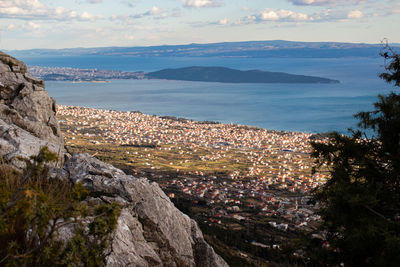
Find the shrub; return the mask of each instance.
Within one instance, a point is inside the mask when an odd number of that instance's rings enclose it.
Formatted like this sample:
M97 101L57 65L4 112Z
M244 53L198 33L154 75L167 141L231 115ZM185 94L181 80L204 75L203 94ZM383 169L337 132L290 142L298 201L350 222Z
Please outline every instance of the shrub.
M116 203L93 206L89 206L83 202L90 194L81 183L74 184L69 181L49 177L45 163L57 160L57 156L44 147L38 155L26 161L27 166L23 173L17 172L3 163L0 166L0 265L11 266L46 266L61 265L98 266L102 264L106 256L106 252L110 239L110 235L115 228L120 209ZM68 240L61 240L60 231L71 231L72 238Z

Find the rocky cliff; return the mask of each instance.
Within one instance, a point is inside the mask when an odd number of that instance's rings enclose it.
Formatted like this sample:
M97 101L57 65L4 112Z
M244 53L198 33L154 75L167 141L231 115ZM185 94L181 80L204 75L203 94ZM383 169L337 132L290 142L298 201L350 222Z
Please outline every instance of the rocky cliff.
M24 163L17 159L20 157L27 158L32 155L36 155L42 146L48 146L51 150L59 155L61 165L64 158L65 151L64 146L64 142L58 122L55 115L56 111L55 101L48 95L44 88L44 82L30 76L24 63L10 56L0 52L0 137L1 155L17 168L23 167Z
M122 171L87 154L69 155L64 148L64 142L56 116L56 106L54 100L50 98L44 88L44 82L30 76L24 63L0 52L0 152L3 158L16 169L23 168L25 162L20 160L38 154L41 147L46 146L52 151L58 154L61 160L53 168L51 173L61 179L69 179L74 182L80 181L95 194L96 198L91 198L91 202L118 202L122 207L122 211L119 217L117 227L112 236L112 244L106 262L107 266L228 266L224 260L206 243L199 228L195 222L177 209L156 183L151 183L145 179L139 179L133 176L127 175Z

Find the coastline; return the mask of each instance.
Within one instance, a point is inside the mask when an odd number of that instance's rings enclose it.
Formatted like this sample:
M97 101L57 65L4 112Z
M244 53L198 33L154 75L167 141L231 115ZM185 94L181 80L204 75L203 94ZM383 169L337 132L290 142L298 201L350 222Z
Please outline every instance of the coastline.
M94 83L80 84L72 84L68 82L46 82L47 89L52 96L59 104L86 106L108 109L123 110L139 110L147 114L168 115L188 118L196 120L208 120L257 126L266 129L307 132L312 133L335 131L346 133L348 127L356 127L356 121L352 115L362 110L369 110L378 93L388 92L393 89L384 86L376 74L379 70L380 60L351 60L347 59L323 60L282 59L265 62L258 60L244 62L240 60L228 61L220 61L211 60L210 65L222 64L235 69L242 64L247 64L248 68L261 69L276 69L280 71L295 73L306 73L310 75L335 77L343 82L339 84L306 84L302 85L286 84L234 84L154 80L113 80L109 83L98 84L93 88ZM148 62L143 60L135 61L135 66L148 72L154 69L160 69L168 67L179 66L179 62L172 60L165 61L160 60ZM100 69L116 68L113 61L103 66L97 65L93 66ZM132 70L126 66L134 66L127 61L120 68L126 71ZM354 69L360 70L353 76L347 75ZM194 61L191 65L202 65L205 59L198 62ZM303 70L297 66L303 65L307 66L307 70ZM86 62L84 59L81 68L86 68Z
M256 130L263 130L268 132L281 133L293 133L306 134L311 136L314 135L321 135L326 134L323 132L312 132L304 131L286 130L282 130L270 129L262 127L252 125L229 122L230 123L220 121L208 120L200 120L192 119L184 117L180 117L168 115L163 115L151 114L145 113L139 110L134 110L128 111L118 110L106 108L94 108L85 106L75 105L61 105L57 104L57 107L61 107L62 109L67 108L74 108L91 109L106 112L136 113L141 114L147 116L163 119L181 122L191 122L199 124L214 124L227 125L235 127L239 127L251 129ZM98 83L109 83L112 81L101 81ZM74 82L72 83L85 83L87 82ZM88 81L87 83L90 83L93 81Z
M86 81L84 80L80 81L82 80L78 81L73 80L70 82L75 83L108 83L111 81L107 80L90 80Z
M303 179L312 181L311 170L312 161L309 155L311 148L309 144L312 134L300 132L274 131L261 128L235 124L227 124L212 122L201 122L180 118L162 117L144 114L140 112L105 110L72 106L59 106L57 114L61 124L66 130L66 137L69 143L77 138L89 139L88 143L97 144L107 144L128 147L142 147L160 150L172 151L170 157L184 151L198 159L198 163L222 159L225 165L218 164L214 166L217 171L229 170L228 177L246 177L261 176L268 179L271 183L285 180L290 174ZM297 166L299 170L307 169L307 171L293 171L292 165L287 171L267 171L269 164L265 162L258 162L247 159L245 166L238 166L238 171L233 170L235 165L239 165L235 156L227 157L226 152L242 154L243 151L249 151L261 157L267 157L278 154L284 157L293 158L300 157L308 163ZM146 164L142 167L149 166L155 169L172 169L184 171L190 171L190 165L180 161L179 164ZM290 178L292 185L291 190L306 192L320 184L320 178L306 186L298 187L294 178ZM278 170L283 168L279 165L289 165L287 160L283 163L279 160L274 163ZM206 171L207 169L198 164L193 164L201 171ZM198 155L197 151L203 154L211 153L212 155ZM294 160L293 165L297 165L298 161ZM213 154L220 154L216 158ZM246 167L250 164L254 167ZM69 126L73 131L67 129ZM232 168L227 167L232 164ZM79 132L83 133L80 137Z

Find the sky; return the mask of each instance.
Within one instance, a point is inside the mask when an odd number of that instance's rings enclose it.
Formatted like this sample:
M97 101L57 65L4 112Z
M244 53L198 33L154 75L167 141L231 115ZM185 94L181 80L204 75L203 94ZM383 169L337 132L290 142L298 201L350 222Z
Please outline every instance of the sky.
M390 43L400 43L400 0L161 0L13 0L0 0L0 50L47 48L55 49L62 48L120 46L142 46L224 42L265 40L320 41L379 43L386 37Z

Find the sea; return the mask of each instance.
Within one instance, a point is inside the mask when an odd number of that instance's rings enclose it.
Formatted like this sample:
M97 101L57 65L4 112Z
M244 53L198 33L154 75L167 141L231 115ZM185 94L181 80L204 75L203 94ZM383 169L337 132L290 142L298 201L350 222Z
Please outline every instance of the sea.
M345 133L351 128L357 128L357 120L353 115L361 111L371 111L378 94L386 94L392 91L397 91L395 87L386 83L377 76L384 71L384 62L382 58L244 58L175 57L171 58L155 57L103 56L92 55L88 56L27 57L21 58L27 65L82 68L127 71L154 71L166 68L177 68L191 66L219 66L245 70L255 69L323 77L340 80L340 84L240 84L155 80L111 80L106 83L74 83L67 81L46 81L46 89L59 105L71 105L123 111L140 111L146 114L179 117L202 121L213 121L246 125L281 131L296 131L312 133L320 133L334 131Z

